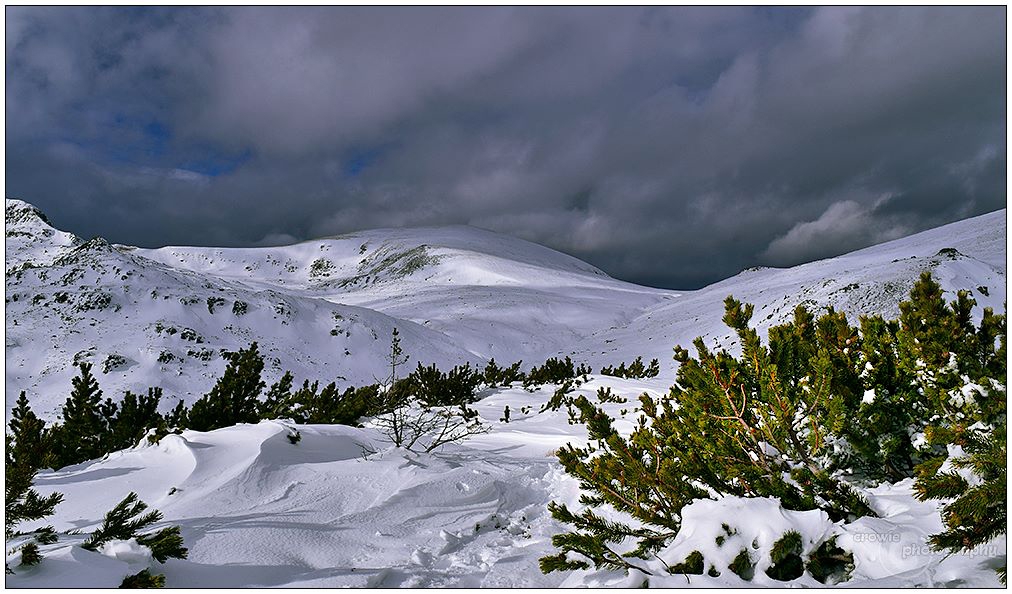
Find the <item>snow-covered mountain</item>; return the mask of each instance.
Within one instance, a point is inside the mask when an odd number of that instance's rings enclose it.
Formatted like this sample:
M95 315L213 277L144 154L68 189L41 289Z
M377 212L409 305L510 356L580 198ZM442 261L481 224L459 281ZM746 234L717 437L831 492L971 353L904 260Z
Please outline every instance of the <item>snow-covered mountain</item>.
M112 245L98 238L87 241L53 229L35 208L23 202L8 200L6 255L6 389L8 409L19 390L27 390L39 413L49 418L65 397L76 361L93 361L105 394L116 398L126 389L141 391L152 385L163 385L168 406L178 397L191 401L209 388L224 369L223 351L241 348L258 340L272 379L289 369L300 378L339 380L360 384L384 375L383 357L393 328L398 327L405 348L426 361L442 363L478 358L439 332L365 308L335 303L321 298L263 288L168 265L145 257L134 248Z
M93 361L105 394L117 399L125 390L142 391L155 384L165 389L164 407L171 407L178 397L190 403L209 389L224 367L223 353L257 341L266 357L269 382L288 369L297 377L357 386L383 377L391 330L397 327L411 361L448 367L465 361L537 364L552 356L569 355L596 368L642 356L659 359L666 375L672 371L671 348L701 335L718 341L728 337L720 321L723 299L729 294L756 305L756 322L763 327L783 321L801 301L814 307L834 306L852 315L877 312L895 314L895 303L904 296L921 270L932 270L947 290L969 289L980 304L1002 309L1005 299L1005 211L999 211L842 256L787 269L754 269L696 291L669 291L625 283L580 260L536 244L469 227L375 230L269 248L218 248L172 247L145 249L110 244L98 237L87 241L52 227L43 213L25 201L6 200L6 400L8 409L19 391L26 390L38 413L50 419L68 392L76 361Z
M88 240L54 229L37 209L19 200L6 201L6 389L8 410L21 389L27 390L36 412L50 419L69 391L74 359L94 361L106 395L162 385L170 407L176 397L191 401L208 389L224 367L220 352L260 342L272 379L288 368L298 377L359 383L381 378L391 330L397 326L412 360L449 366L464 360L538 363L558 353L598 366L654 356L663 363L660 377L638 380L594 376L575 391L591 398L604 385L631 402L642 392L662 395L672 383L670 349L699 335L731 345L721 324L722 300L730 294L756 305L756 323L763 328L787 319L797 303L842 309L852 316L876 311L892 315L921 270L931 270L947 290L970 289L980 305L1005 310L1005 210L834 258L787 269L754 269L697 291L665 291L619 282L586 263L534 244L467 227L372 231L273 248L229 249L175 247L147 250ZM492 431L428 454L393 448L374 427L299 425L278 421L183 433L37 476L34 487L43 495L59 491L66 497L50 518L20 528L52 523L59 542L40 546L44 559L38 567L20 567L15 543L8 547L6 587L116 587L125 576L147 568L165 575L168 587L397 587L550 587L603 586L706 587L785 586L758 569L749 583L727 570L718 576L668 574L663 567L696 549L730 554L795 528L813 542L832 536L855 557L849 587L1000 586L993 569L1006 561L1006 536L965 554L949 555L928 549L925 537L942 529L938 503L917 501L911 480L860 489L880 517L833 523L822 511L786 511L773 498L700 500L683 509L687 528L653 559L642 561L655 575L591 569L543 575L537 558L557 552L550 539L564 529L546 510L551 500L579 508L580 483L564 472L553 453L566 443L586 443L582 427L570 424L566 410L538 412L555 388L548 385L532 393L515 386L483 391L474 407ZM157 526L178 525L190 556L161 564L134 541L114 541L93 552L79 546L112 506L132 490L165 517ZM635 421L619 413L629 404L608 403L617 431L628 432ZM725 521L735 525L732 545L712 551ZM822 587L808 574L787 585ZM509 423L501 421L506 405L514 412ZM302 439L295 445L287 438L297 429Z

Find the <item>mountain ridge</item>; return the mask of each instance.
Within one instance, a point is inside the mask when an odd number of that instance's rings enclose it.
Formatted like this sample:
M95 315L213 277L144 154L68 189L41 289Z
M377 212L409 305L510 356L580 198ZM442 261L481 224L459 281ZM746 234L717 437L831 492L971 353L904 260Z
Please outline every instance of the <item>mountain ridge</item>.
M411 362L447 367L468 361L479 366L493 357L502 364L522 360L527 368L553 356L569 355L596 368L641 356L660 359L663 377L672 377L671 348L698 336L733 348L733 340L720 322L723 299L729 294L756 305L755 325L764 328L785 321L799 302L817 309L833 305L853 318L863 313L896 314L891 310L923 269L934 272L946 290L969 289L981 305L1002 309L1005 298L1005 209L832 258L792 267L750 270L695 291L676 291L644 287L611 278L595 267L544 246L466 226L370 230L282 246L258 248L140 248L111 244L98 237L87 241L51 226L44 214L27 201L6 200L7 400L9 408L20 389L27 390L38 413L50 417L68 392L76 361L92 361L107 395L118 398L124 390L142 391L149 385L161 385L167 394L163 407L198 398L224 370L223 353L258 341L267 357L266 379L273 382L286 368L302 379L362 385L383 377L391 330L398 327Z

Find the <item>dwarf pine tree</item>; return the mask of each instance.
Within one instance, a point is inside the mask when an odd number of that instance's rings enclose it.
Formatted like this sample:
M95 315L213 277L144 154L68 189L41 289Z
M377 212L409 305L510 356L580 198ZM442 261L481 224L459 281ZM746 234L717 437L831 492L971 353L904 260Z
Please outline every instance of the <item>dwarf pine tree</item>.
M985 309L979 326L973 326L970 316L974 302L966 292L958 292L956 301L945 307L939 286L923 278L915 289L912 302L901 306L902 331L900 336L911 353L905 365L926 405L934 413L924 428L925 439L940 455L927 458L916 467L917 477L915 488L919 498L945 501L942 511L944 530L929 537L932 548L955 552L968 551L987 543L1006 532L1007 512L1007 334L1006 317ZM1003 584L1007 577L1007 567L1002 565L998 572Z
M17 526L23 522L38 520L52 514L55 508L63 499L62 493L54 493L43 497L31 487L39 468L48 465L51 458L49 438L46 434L44 422L36 417L28 404L25 392L22 391L11 414L10 431L6 434L5 471L5 538L9 539L18 534ZM23 565L35 565L42 559L37 545L55 542L56 535L50 525L34 531L31 539L21 545L21 559Z
M838 463L853 470L857 479L896 481L911 476L916 459L916 452L908 430L920 418L925 418L926 409L920 401L914 378L904 370L899 360L900 352L897 338L899 322L885 320L879 316L866 316L861 318L861 335L856 372L861 381L863 392L856 416L862 421L850 424L843 430L846 446L836 455Z
M138 395L126 390L123 399L117 404L108 399L100 407L108 429L103 439L102 448L104 452L115 451L136 445L148 429L159 427L165 422L157 410L162 394L161 387L148 388L148 395Z
M359 426L359 419L372 414L379 391L379 384L374 384L358 388L350 387L339 393L333 383L327 387L335 387L328 396L322 392L316 408L311 411L309 422Z
M420 362L416 369L407 378L416 397L431 406L461 405L468 405L475 401L475 394L478 386L482 380L482 376L468 364L457 366L445 373L438 369L435 364L425 368Z
M338 413L339 397L339 392L335 382L331 382L315 395L314 401L312 407L307 408L307 412L309 413L307 421L311 423L333 423Z
M189 412L184 402L181 399L177 404L164 418L166 430L180 430L189 426Z
M80 363L80 375L72 379L73 390L63 406L60 415L62 423L54 428L54 441L55 467L61 467L97 458L103 454L102 442L108 428L100 409L102 393L95 378L91 373L92 365L88 363Z
M44 422L35 415L30 406L25 391L21 391L11 412L11 417L9 422L8 445L6 452L8 465L17 465L29 470L37 470L51 466L53 456L51 445L52 436L46 431Z
M179 526L171 526L152 532L141 532L160 520L163 516L156 510L145 512L148 506L138 498L137 493L131 492L104 516L102 525L81 545L85 549L95 551L110 541L135 539L137 543L148 548L159 563L165 563L169 558L186 559L189 551L184 547ZM146 569L140 573L126 577L120 587L164 587L165 576L160 574L153 575Z
M165 576L161 574L152 574L149 569L145 569L138 573L130 575L124 578L119 588L163 588L165 585Z
M576 367L570 357L566 356L564 361L553 357L546 360L542 366L535 366L528 372L523 380L524 388L533 392L537 387L547 384L562 384L567 380L574 380L579 377L589 375L592 370L584 363Z
M292 389L294 378L290 371L286 371L280 379L270 386L262 401L257 404L257 414L262 419L281 419L292 418L293 414Z
M972 300L962 293L947 307L937 284L926 274L916 284L897 322L874 316L862 318L860 331L831 309L817 320L803 307L796 308L793 321L770 329L766 347L748 324L754 309L728 297L724 322L735 331L742 346L742 356L710 351L700 338L695 341L696 358L678 346L675 357L681 364L668 398L641 397L641 416L629 437L619 434L608 415L582 395L569 403L575 418L586 426L592 445L581 449L568 444L557 453L566 471L581 480L583 512L575 513L559 503L548 504L553 517L575 528L552 539L561 552L541 559L542 571L595 567L630 569L635 559L656 552L681 530L680 509L695 499L725 496L776 497L787 510L823 509L834 521L875 514L847 480L897 480L911 476L918 462L918 489L923 498L956 498L942 510L947 530L931 539L935 546L954 550L985 542L1005 530L1005 319L985 309L980 326L971 324ZM605 517L594 509L605 504L632 518L628 523ZM958 445L965 453L943 464L945 457L929 457ZM631 552L617 548L628 538L638 544ZM980 481L966 481L965 472L972 472ZM918 443L925 433L929 446Z
M56 505L62 500L62 495L58 493L43 497L32 488L32 483L40 468L47 465L51 458L49 441L45 431L44 422L37 418L29 406L24 392L21 393L11 414L10 431L6 436L5 479L5 534L8 539L16 533L16 527L22 522L40 519L51 514Z
M102 525L82 544L83 549L97 550L104 544L113 540L128 540L134 537L138 543L149 548L154 558L163 564L169 558L186 559L188 552L183 543L178 526L170 526L154 532L140 533L163 518L158 510L146 511L148 506L138 498L137 493L131 492L111 510L105 514Z
M258 412L260 406L259 397L266 385L260 377L265 363L258 351L258 344L254 341L249 348L233 353L228 353L224 356L229 362L223 374L211 391L193 404L188 414L188 427L200 431L208 431L241 423L257 423L260 419Z
M946 305L941 287L925 272L911 290L910 299L900 304L901 317L894 321L883 320L880 316L862 316L858 372L863 384L862 404L855 414L862 422L848 424L844 437L853 454L851 461L857 474L867 479L896 481L913 476L918 463L945 453L944 443L929 443L927 449L914 440L934 426L964 428L978 421L991 425L1005 416L1005 317L985 307L979 326L974 326L971 317L974 302L964 290L957 293L956 300Z
M518 361L507 367L500 367L496 362L493 357L486 365L482 374L482 379L489 388L507 387L514 382L523 381L525 376L520 369L522 362Z
M919 475L915 486L919 499L934 499L948 501L942 509L943 531L930 537L929 544L935 549L956 552L970 551L989 542L1007 531L1007 447L1006 424L1003 420L994 428L976 428L965 430L960 433L938 429L932 432L930 439L938 443L952 443L960 446L964 453L947 460L935 459L918 466ZM1005 584L1007 577L1007 564L998 569L1000 580Z
M979 328L974 326L971 316L975 303L966 291L958 291L956 300L946 306L940 286L925 273L911 291L911 300L901 304L901 328L897 335L903 355L900 362L906 372L914 377L925 408L940 415L943 423L952 425L971 424L976 421L991 423L1005 417L1006 339L1005 315L997 315L985 307Z
M726 495L779 498L787 510L825 509L833 519L875 514L851 487L830 474L821 463L831 449L829 436L846 422L849 397L835 390L838 379L834 363L850 333L840 327L840 316L831 311L816 324L810 312L799 306L793 322L770 330L768 347L763 346L756 331L748 327L753 308L728 297L724 322L736 332L744 350L739 359L724 351L712 353L699 338L694 342L699 358L676 346L675 358L682 364L667 399L641 395L642 415L630 437L624 437L613 427L613 419L582 395L573 401L580 422L586 425L592 445L582 449L568 444L557 453L565 470L580 479L586 510L576 515L563 504L551 503L548 508L557 520L574 525L578 530L553 537L553 543L563 551L540 560L543 572L589 566L631 569L630 557L646 557L659 549L680 530L680 510L695 499ZM635 525L610 520L592 511L605 503L637 520ZM614 547L629 537L638 543L633 551L618 551Z

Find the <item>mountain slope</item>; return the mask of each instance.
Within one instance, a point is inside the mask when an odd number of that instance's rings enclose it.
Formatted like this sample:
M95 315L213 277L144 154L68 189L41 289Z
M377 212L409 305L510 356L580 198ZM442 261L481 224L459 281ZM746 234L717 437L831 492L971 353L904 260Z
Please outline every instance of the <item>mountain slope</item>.
M1006 300L1006 210L1001 210L846 254L785 269L765 268L750 269L730 278L648 308L628 324L596 334L577 354L578 358L593 359L604 357L614 360L628 360L638 355L657 358L671 370L671 347L677 343L687 347L697 335L726 346L732 342L730 334L720 320L723 314L723 300L731 294L740 301L756 305L753 322L763 336L768 327L788 321L799 303L817 311L832 306L856 323L858 315L878 313L893 318L900 314L897 305L907 294L923 270L931 272L946 292L946 299L952 300L957 290L968 290L976 301L975 319L979 320L984 306L1003 313Z
M385 360L392 328L399 328L412 367L419 362L449 367L463 361L538 364L551 356L569 355L596 368L637 357L658 358L666 378L672 373L671 348L676 344L688 345L697 334L730 344L720 320L723 300L729 294L756 305L756 323L763 328L785 320L799 302L816 308L832 305L852 316L874 312L890 314L922 269L934 272L947 290L970 289L980 304L1002 309L1005 298L1005 210L830 259L791 268L750 270L700 290L679 292L643 287L612 279L591 265L542 246L469 227L376 230L270 248L135 248L110 244L98 238L86 241L52 227L41 212L23 201L6 200L6 388L8 409L20 390L27 390L37 412L51 419L68 392L76 361L93 361L105 394L118 399L124 390L142 391L153 384L164 387L166 408L179 399L191 402L209 389L224 367L223 353L257 341L266 356L268 383L290 369L297 378L359 386L386 376Z
M86 242L54 230L33 208L21 202L7 201L6 348L6 388L8 411L19 390L27 390L38 413L50 419L67 395L76 362L91 361L105 394L118 400L124 390L142 391L153 385L163 386L166 396L163 407L173 406L178 397L190 402L211 387L224 368L223 351L240 349L257 340L265 357L269 382L278 378L284 370L291 370L297 378L363 384L384 376L392 328L397 327L408 352L424 354L417 359L442 364L479 359L438 332L361 307L339 305L323 299L252 287L225 279L168 266L140 256L136 250L95 239Z
M374 230L276 248L214 249L172 247L137 251L152 260L260 288L269 288L289 294L319 298L338 303L362 306L439 331L461 347L483 359L496 357L501 363L523 359L530 366L558 353L565 352L603 327L623 324L673 292L643 287L612 279L591 265L536 244L469 227Z
M1005 211L1001 211L828 260L791 268L750 270L695 292L662 291L622 283L554 252L471 230L379 231L279 248L236 250L181 248L144 250L78 238L52 228L41 213L24 202L7 201L7 407L21 388L29 389L34 410L51 419L69 389L72 358L94 361L107 396L159 384L169 397L191 401L210 386L222 369L221 349L235 349L257 339L267 354L269 378L291 368L299 379L347 375L349 384L382 376L390 329L399 327L412 358L447 365L495 354L502 362L523 351L534 364L558 349L596 365L655 355L665 369L658 378L634 380L595 376L575 391L595 401L598 388L607 386L626 401L601 404L615 417L642 393L665 394L671 382L670 348L699 334L734 347L721 326L722 300L728 293L756 304L756 323L764 327L784 320L797 303L841 308L851 314L891 311L922 269L934 272L948 291L967 287L982 304L1002 309L1005 298ZM551 539L565 529L546 510L550 500L578 507L580 483L564 472L553 453L567 443L586 445L584 427L570 424L566 410L538 412L555 390L549 385L531 393L517 386L483 391L474 407L491 431L426 454L393 448L368 419L361 428L268 421L205 432L187 431L66 468L41 471L34 484L42 495L60 491L66 497L51 517L20 529L53 523L59 542L40 546L45 559L37 567L20 567L17 536L9 542L7 587L116 587L125 576L150 567L172 587L636 587L648 575L593 569L542 575L537 558L557 551ZM735 525L732 552L793 527L812 537L836 535L838 544L855 555L850 587L1000 586L993 569L1005 561L1006 536L959 556L930 551L924 539L942 528L938 502L916 500L911 480L859 489L880 517L832 523L822 511L789 511L770 498L699 501L682 510L690 526L653 559L643 559L652 587L784 586L759 570L749 583L727 570L716 576L668 574L664 566L713 543L727 521ZM111 507L132 490L165 517L155 528L178 524L190 557L158 564L137 544L120 540L93 552L79 547ZM627 416L616 420L615 429L627 434L635 422ZM786 585L823 587L805 574ZM335 264L314 267L322 252Z

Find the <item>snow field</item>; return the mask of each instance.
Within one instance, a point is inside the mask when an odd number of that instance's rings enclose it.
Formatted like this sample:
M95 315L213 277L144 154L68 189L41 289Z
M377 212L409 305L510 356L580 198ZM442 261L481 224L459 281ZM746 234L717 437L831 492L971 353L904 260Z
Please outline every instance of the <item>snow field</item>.
M476 407L492 431L427 455L392 448L375 429L268 421L202 433L191 431L65 469L39 473L37 488L43 495L57 490L66 496L49 522L59 531L80 530L80 535L61 535L60 542L42 547L45 558L40 566L8 576L7 586L114 587L127 575L149 566L173 587L513 587L638 586L647 577L653 587L784 585L766 576L769 546L790 528L803 534L806 555L831 534L856 558L853 578L845 585L877 587L960 585L990 587L999 584L991 568L1005 556L1005 536L972 554L947 556L929 551L924 539L941 528L937 504L916 501L910 480L865 491L880 517L833 524L822 511L784 511L776 500L728 498L695 502L683 511L683 530L655 559L638 562L654 575L591 570L542 575L537 559L554 551L550 536L564 530L545 509L551 500L579 509L580 486L563 472L552 452L567 443L585 444L581 426L569 425L566 409L537 413L555 389L548 385L531 394L518 386L486 391ZM77 547L101 521L102 515L131 490L164 515L161 525L180 525L190 558L161 564L147 560L135 544L116 542L96 554ZM607 385L630 402L603 405L612 414L634 409L639 393L666 391L663 380L631 380L594 376L575 391L596 402L597 387ZM667 575L663 565L679 563L694 549L702 552L709 563L723 563L721 577ZM725 568L742 547L753 551L758 562L754 579L747 583ZM736 531L721 547L715 543L726 522ZM615 425L622 433L632 430L633 412ZM807 574L790 585L821 586ZM509 424L498 421L506 405L512 410ZM294 446L287 437L296 430L302 438ZM7 561L16 567L17 553Z

